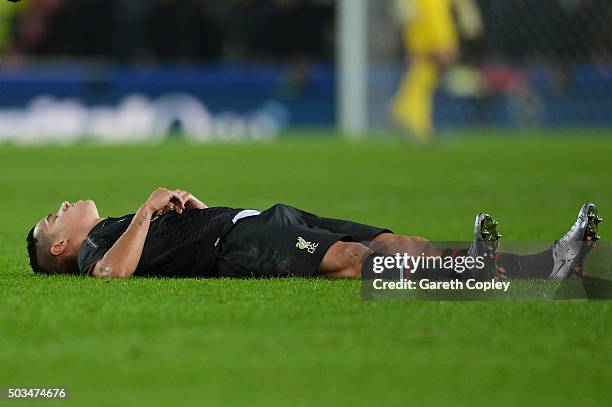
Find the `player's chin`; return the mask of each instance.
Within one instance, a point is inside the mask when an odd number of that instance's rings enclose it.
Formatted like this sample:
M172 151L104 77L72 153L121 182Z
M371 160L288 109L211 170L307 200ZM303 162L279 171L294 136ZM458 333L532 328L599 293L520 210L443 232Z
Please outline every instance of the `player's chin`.
M88 210L96 213L98 212L97 207L94 201L90 199L86 199L88 200L84 200L80 203Z

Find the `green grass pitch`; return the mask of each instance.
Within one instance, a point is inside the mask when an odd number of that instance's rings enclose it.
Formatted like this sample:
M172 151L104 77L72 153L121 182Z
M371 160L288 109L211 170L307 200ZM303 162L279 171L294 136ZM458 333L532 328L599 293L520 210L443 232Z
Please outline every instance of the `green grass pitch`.
M322 215L386 226L398 232L442 240L469 240L475 212L488 210L499 220L505 240L555 240L572 224L581 202L596 201L605 220L600 231L606 241L612 234L612 139L595 134L568 136L549 134L487 137L483 134L447 139L430 146L405 147L396 140L342 142L339 138L297 134L271 144L219 144L194 146L172 141L161 145L40 147L0 146L0 214L0 387L63 386L70 392L68 401L56 405L296 405L483 405L510 406L535 405L610 405L612 374L612 304L608 302L565 301L467 302L408 301L360 301L360 281L329 281L293 279L249 281L136 279L110 282L81 278L45 278L30 274L23 241L31 224L57 207L62 199L95 198L103 216L133 212L157 185L191 190L208 204L262 209L281 201Z

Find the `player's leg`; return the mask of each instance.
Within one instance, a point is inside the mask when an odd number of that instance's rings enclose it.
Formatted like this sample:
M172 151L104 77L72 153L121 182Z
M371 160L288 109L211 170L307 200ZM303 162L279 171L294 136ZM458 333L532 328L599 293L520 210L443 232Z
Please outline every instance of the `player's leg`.
M500 236L497 230L497 224L489 214L478 214L474 226L474 240L469 249L446 250L443 256L483 256L488 259L493 259L487 265L487 269L475 277L490 277L527 278L561 279L566 278L573 273L582 273L581 267L586 255L598 238L598 225L602 220L598 215L595 205L591 203L585 203L580 209L577 220L568 232L548 249L541 252L527 255L519 255L501 252L497 253L497 242Z
M353 242L346 242L340 241L333 244L327 251L321 262L318 270L315 276L332 279L360 278L363 264L371 253L370 249L361 243Z
M353 242L345 242L341 241L337 242L330 247L323 258L316 275L325 278L331 279L360 278L362 269L369 256L375 252L379 254L385 254L406 253L412 256L418 256L424 254L428 256L440 256L443 251L430 244L427 240L421 237L409 237L398 235L391 233L382 233L375 237L368 247L361 243Z
M528 255L518 255L499 252L496 256L496 263L508 278L538 278L565 279L573 273L582 274L582 263L585 257L594 246L595 241L599 239L598 226L602 219L598 214L596 206L591 203L585 203L580 209L576 222L564 236L553 244L550 248L539 253Z
M478 270L478 274L482 274L483 277L493 276L496 271L494 259L494 250L490 256L487 251L491 245L485 245L482 233L491 234L491 229L483 229L492 225L480 222L488 215L480 213L476 220L475 239L470 247L466 249L444 248L435 245L425 238L416 236L405 236L388 233L381 234L374 239L369 246L374 252L386 255L404 254L414 257L422 257L420 256L439 258L443 262L445 258L462 256L475 258L479 256L485 258L485 270ZM425 278L434 279L461 278L462 276L451 269L446 269L439 265L428 268L421 267L410 274L411 278L416 280ZM494 231L494 239L493 243L496 249L496 242L499 237ZM473 270L468 273L473 277L478 277Z
M373 239L369 246L371 250L379 253L386 254L405 253L412 256L418 256L422 255L429 256L443 256L444 250L437 247L432 244L425 238L418 236L405 236L392 233L381 233Z
M390 255L398 253L405 253L411 256L442 256L448 251L436 247L424 238L415 236L411 237L403 236L390 233L381 233L372 240L369 247L361 243L340 241L333 244L328 250L322 260L316 275L320 277L331 279L360 278L365 263L371 255L375 254ZM424 274L419 274L414 278L432 277L431 272L442 272L438 270L426 270ZM447 273L438 277L450 277Z
M581 264L589 250L593 247L593 242L599 238L598 231L598 224L602 221L594 204L586 203L580 209L577 220L568 232L550 248L541 252L527 255L519 255L507 253L497 253L497 242L501 236L497 230L497 223L490 215L482 213L477 215L474 226L474 240L468 249L440 249L424 238L414 236L410 237L398 235L391 233L381 233L373 239L369 247L372 251L383 254L405 253L412 256L422 255L447 257L468 256L475 258L480 256L487 259L485 270L477 270L473 276L479 278L501 277L503 275L509 278L543 278L560 279L568 277L571 272L582 273ZM426 270L413 278L432 278L436 272L441 278L452 277L441 270Z
M340 241L330 247L321 263L320 274L330 278L355 278L361 276L361 269L366 257L374 252L380 255L402 253L414 256L419 256L423 254L430 256L439 256L444 252L431 244L425 238L414 236L410 237L395 234L387 229L341 219L326 218L297 209L292 208L307 225L341 235L350 236L351 242Z

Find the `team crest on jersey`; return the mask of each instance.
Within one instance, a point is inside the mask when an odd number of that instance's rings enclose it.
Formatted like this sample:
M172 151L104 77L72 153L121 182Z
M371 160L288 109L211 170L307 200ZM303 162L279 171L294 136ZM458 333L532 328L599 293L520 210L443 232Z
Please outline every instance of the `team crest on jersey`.
M298 237L297 240L296 247L300 249L301 250L306 250L311 254L313 254L317 248L319 244L320 243L309 242L302 238L303 237Z

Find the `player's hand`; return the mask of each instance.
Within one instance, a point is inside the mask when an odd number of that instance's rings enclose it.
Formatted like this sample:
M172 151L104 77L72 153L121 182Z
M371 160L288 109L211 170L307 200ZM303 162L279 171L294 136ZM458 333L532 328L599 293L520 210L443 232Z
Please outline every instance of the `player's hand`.
M186 209L187 208L206 209L207 207L206 205L189 192L181 189L178 189L174 191L179 194L184 203ZM179 208L174 209L179 213L182 213L183 210Z
M160 187L155 190L148 199L145 204L149 207L153 214L157 214L162 213L165 207L168 207L172 210L182 211L185 207L185 200L182 195L175 191Z

